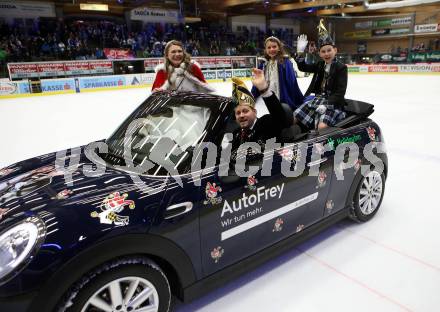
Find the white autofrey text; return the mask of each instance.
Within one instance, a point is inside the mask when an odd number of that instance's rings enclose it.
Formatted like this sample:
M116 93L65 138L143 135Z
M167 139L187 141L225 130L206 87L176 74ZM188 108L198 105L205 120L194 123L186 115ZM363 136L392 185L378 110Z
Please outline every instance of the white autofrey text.
M283 184L274 186L269 188L267 188L264 186L257 188L255 193L248 196L244 192L241 198L232 202L232 206L226 199L224 202L223 208L222 210L221 217L224 217L225 214L228 213L232 214L239 211L243 208L247 208L251 207L256 204L261 202L262 200L266 200L277 197L279 200L282 196L284 186L284 182Z

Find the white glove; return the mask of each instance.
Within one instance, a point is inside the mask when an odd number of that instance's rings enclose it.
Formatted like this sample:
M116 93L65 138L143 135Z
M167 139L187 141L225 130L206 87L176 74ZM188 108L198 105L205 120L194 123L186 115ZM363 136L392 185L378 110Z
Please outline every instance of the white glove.
M297 41L297 51L298 53L302 53L304 52L306 48L308 43L307 36L305 34L301 34L303 35L298 36Z
M326 106L322 104L320 105L318 105L317 109L316 107L316 112L317 112L322 115L323 114L326 112Z

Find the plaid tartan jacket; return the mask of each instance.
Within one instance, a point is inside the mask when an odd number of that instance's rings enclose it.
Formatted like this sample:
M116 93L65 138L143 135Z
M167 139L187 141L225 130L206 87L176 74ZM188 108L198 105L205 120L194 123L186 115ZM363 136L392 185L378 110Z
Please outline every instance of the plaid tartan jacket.
M306 64L304 58L296 58L299 70L306 72L314 73L312 80L305 94L305 97L313 93L316 95L320 95L324 92L328 100L328 104L333 105L335 108L342 109L345 104L345 99L344 97L346 92L348 76L347 66L344 64L336 60L333 61L330 68L329 76L325 85L325 90L321 90L321 85L324 78L325 70L325 62L321 60L314 64Z

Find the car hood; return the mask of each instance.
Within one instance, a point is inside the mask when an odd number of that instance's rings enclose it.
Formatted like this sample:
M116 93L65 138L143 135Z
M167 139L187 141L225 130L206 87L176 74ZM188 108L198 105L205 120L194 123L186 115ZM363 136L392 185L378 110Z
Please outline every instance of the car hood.
M85 216L89 218L93 208L98 215L100 205L106 200L119 196L123 204L128 203L134 204L134 199L142 198L143 206L149 206L144 200L148 200L149 190L157 191L166 187L166 178L142 178L141 187L137 186L140 180L135 183L132 176L127 172L107 166L102 174L93 174L92 170L96 170L98 162L85 156L84 147L80 147L72 150L81 151L75 154L63 152L44 155L17 163L0 170L0 229L12 219L21 219L41 213L54 215L55 210L60 210L64 207L69 211L68 216L80 219ZM66 170L59 166L60 160L63 164L70 165L73 160L77 165ZM77 216L82 213L82 217Z

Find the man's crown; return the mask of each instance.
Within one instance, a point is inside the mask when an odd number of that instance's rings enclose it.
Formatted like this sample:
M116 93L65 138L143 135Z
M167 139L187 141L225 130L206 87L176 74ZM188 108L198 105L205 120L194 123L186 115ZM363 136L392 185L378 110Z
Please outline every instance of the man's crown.
M247 105L254 109L255 106L255 100L252 95L252 94L247 88L244 82L240 79L236 77L232 77L233 88L232 93L232 97L235 101L237 106L240 105Z

